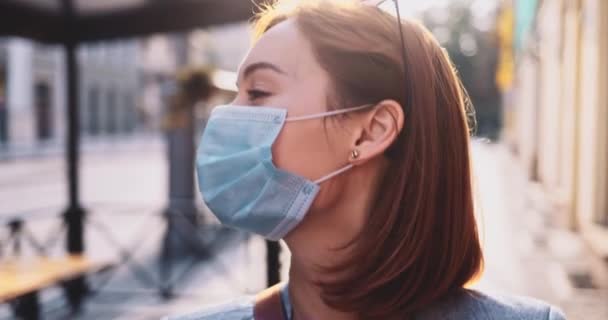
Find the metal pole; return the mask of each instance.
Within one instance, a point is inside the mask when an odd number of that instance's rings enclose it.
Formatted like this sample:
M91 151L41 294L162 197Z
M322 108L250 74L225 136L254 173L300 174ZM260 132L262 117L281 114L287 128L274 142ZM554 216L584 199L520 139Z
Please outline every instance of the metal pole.
M193 243L197 243L197 235L186 234L186 238L178 237L173 233L183 230L191 230L190 226L195 225L199 222L197 218L198 212L195 201L194 160L195 156L194 135L194 110L189 106L181 111L187 113L184 118L186 122L177 127L171 128L166 132L167 146L167 153L169 168L168 175L169 189L169 201L165 216L170 220L166 241L171 249L177 249L173 256L176 257L187 249L183 240L187 239ZM173 39L177 65L181 67L188 64L188 34L173 35ZM168 97L176 94L178 82L173 78L171 83L165 82L165 96Z
M66 54L67 104L67 131L66 152L69 204L64 216L67 229L66 249L69 254L83 254L85 250L84 237L84 222L85 210L80 206L79 191L79 140L80 126L79 121L80 117L78 104L79 94L79 71L77 57L77 40L69 33L75 30L74 22L75 16L73 0L63 0L66 22L64 31L67 36L64 46ZM67 299L74 313L79 313L85 294L89 291L85 276L79 276L63 284Z
M182 214L177 217L181 220L186 217L192 222L196 221L196 216L198 212L195 203L195 186L194 173L195 169L194 164L195 153L194 138L194 120L195 114L193 108L189 106L183 112L187 112L186 123L181 127L172 129L167 133L168 143L169 171L169 212L179 212ZM174 43L177 63L180 68L188 64L188 33L182 33L184 34L174 35Z
M79 117L78 99L79 93L78 81L79 69L76 55L77 45L75 40L71 38L64 43L66 55L67 100L67 131L66 150L67 170L69 201L68 207L64 215L67 226L67 251L71 254L80 254L84 252L84 235L83 220L85 213L83 209L80 205L79 192ZM66 24L66 32L70 32L74 18L74 10L72 0L64 0L63 3L65 12Z

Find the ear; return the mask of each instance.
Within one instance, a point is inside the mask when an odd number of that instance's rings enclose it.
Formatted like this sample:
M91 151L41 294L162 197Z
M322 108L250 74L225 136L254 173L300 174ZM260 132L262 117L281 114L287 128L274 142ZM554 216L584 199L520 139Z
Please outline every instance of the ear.
M404 125L404 113L400 104L394 100L384 100L379 103L369 112L360 118L360 130L357 130L358 134L352 146L352 150L356 150L357 155L351 153L350 163L354 165L360 165L384 153L392 143L396 140Z

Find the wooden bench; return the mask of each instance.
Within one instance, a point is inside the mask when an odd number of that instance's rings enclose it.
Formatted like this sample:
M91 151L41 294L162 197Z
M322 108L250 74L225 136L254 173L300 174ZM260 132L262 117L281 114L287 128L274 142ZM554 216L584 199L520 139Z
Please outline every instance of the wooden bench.
M87 290L86 284L84 280L84 275L105 271L113 266L107 261L93 260L81 255L60 257L40 257L22 258L18 257L0 260L0 303L11 302L16 316L26 319L37 319L40 315L37 296L38 291L57 285L63 286L71 306L74 310L78 310Z

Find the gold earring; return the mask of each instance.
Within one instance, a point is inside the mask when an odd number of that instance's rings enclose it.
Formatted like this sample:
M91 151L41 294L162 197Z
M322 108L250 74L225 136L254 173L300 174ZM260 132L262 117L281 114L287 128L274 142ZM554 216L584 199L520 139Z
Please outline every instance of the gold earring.
M351 158L353 159L357 159L360 155L359 151L357 149L353 149L351 152Z

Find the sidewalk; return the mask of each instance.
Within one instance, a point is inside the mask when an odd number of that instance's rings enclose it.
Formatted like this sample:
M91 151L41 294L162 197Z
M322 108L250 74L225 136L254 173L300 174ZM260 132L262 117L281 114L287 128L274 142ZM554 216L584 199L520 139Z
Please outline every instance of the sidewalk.
M101 152L109 150L116 151L126 151L139 148L153 147L163 143L164 136L160 133L155 133L137 132L137 133L122 135L105 135L97 137L93 137L87 136L81 137L81 153ZM49 157L62 157L65 153L65 141L61 140L54 140L47 142L29 142L25 144L14 143L10 145L0 145L0 164L4 161L30 159Z
M608 290L604 289L577 287L577 282L572 278L570 265L576 263L580 266L588 257L589 253L583 249L584 245L576 234L560 229L557 225L552 207L537 184L529 182L523 170L515 159L503 145L476 144L474 148L474 165L476 172L478 197L481 216L480 223L484 240L484 247L486 258L486 272L477 287L484 290L504 292L530 296L547 301L562 308L570 319L593 320L608 320Z

